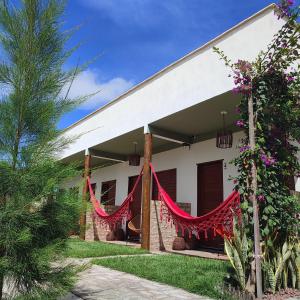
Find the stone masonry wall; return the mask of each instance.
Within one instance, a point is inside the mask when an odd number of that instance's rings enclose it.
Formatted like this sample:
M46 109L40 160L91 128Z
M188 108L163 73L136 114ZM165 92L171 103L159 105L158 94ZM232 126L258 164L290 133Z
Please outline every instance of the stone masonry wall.
M164 220L162 222L160 219L160 211L161 201L157 201L151 200L150 233L150 251L168 251L172 250L172 246L174 239L177 235L174 225L172 225ZM86 217L86 225L87 223L85 240L90 241L94 241L94 232L92 219L92 215L91 211L88 211ZM100 241L106 241L106 236L109 231L109 229L99 226L101 225L96 224L97 232ZM189 213L191 212L191 203L176 203L180 208ZM118 207L116 206L106 206L105 208L106 212L110 214L114 212Z
M91 210L86 212L86 227L85 240L88 241L94 241L95 239L93 226L94 226L95 226L96 232L100 241L106 241L106 236L109 231L109 229L99 225L97 222L94 222L94 225L93 225L92 216L92 212ZM107 205L104 207L106 212L109 214L111 214L119 208L119 206Z
M174 225L165 221L166 220L160 221L160 211L161 201L153 201L152 199L151 204L150 230L150 251L163 251L167 250L168 251L172 250L172 246L174 239L177 235ZM191 209L191 203L176 203L179 207L189 213L190 213Z

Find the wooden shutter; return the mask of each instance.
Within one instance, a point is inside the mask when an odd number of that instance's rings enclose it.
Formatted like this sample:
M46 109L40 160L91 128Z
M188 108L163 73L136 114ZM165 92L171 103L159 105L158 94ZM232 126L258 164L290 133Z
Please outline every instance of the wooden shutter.
M197 211L197 215L201 216L211 211L221 204L223 200L223 161L213 161L215 162L204 163L198 165L198 192ZM224 251L224 240L219 236L214 237L213 232L209 230L207 241L204 237L204 233L200 235L200 239L198 242L198 246L201 248L209 248L214 249L220 251Z
M105 205L115 205L116 187L116 180L112 180L110 181L102 182L101 193L101 203L103 203Z
M157 173L158 179L161 185L166 191L175 203L176 201L176 194L177 186L176 173L176 169L169 169L171 170L166 170L158 172ZM156 181L155 181L153 177L152 194L152 199L154 200L158 200L158 193Z

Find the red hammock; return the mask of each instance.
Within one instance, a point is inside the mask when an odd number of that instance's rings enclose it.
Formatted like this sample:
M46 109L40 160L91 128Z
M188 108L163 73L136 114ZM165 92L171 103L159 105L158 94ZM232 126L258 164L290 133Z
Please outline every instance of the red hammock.
M194 233L199 240L200 234L204 232L204 237L208 239L208 232L212 230L214 238L217 234L223 237L232 235L233 227L233 219L236 215L240 220L241 215L240 204L240 197L238 192L234 191L229 195L225 201L221 203L218 207L203 216L197 217L192 216L181 209L176 205L168 194L159 183L157 175L151 163L150 166L158 188L159 201L161 199L161 209L160 213L161 221L164 217L168 222L172 221L175 226L177 233L180 228L183 234L186 230L189 234L189 238ZM98 221L101 225L105 225L115 229L117 225L131 218L130 203L134 200L133 195L142 176L142 171L141 171L132 190L128 195L120 207L113 214L109 215L100 207L100 201L97 200L93 192L90 180L90 178L87 179L89 188L91 201L93 205Z
M121 205L115 212L110 215L105 212L101 207L100 204L100 200L97 200L94 194L91 184L90 178L88 176L87 181L88 185L90 194L90 198L94 208L95 213L98 218L96 219L99 224L103 226L107 226L111 229L114 229L119 225L125 222L131 218L130 204L134 199L133 195L137 187L142 175L142 171L141 171L131 191L127 196Z
M217 234L223 237L226 236L232 236L233 228L233 219L236 215L240 219L241 215L240 204L240 197L238 192L234 191L216 208L203 216L197 217L192 216L181 209L174 202L160 184L152 164L150 164L151 169L158 188L159 201L161 199L161 209L160 213L161 221L164 217L168 222L172 221L176 229L176 233L180 228L183 235L187 231L191 239L193 232L198 240L200 237L200 232L204 233L205 240L208 238L208 232L212 230L214 238Z

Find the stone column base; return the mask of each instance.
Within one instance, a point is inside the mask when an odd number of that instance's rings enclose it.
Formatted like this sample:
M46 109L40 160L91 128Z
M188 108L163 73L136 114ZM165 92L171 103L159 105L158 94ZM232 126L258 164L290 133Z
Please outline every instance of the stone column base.
M150 251L168 251L172 250L172 245L174 240L177 235L174 225L163 220L162 222L160 219L160 213L161 201L155 201L151 200L151 208L150 231ZM190 214L191 207L191 203L177 203L177 205Z
M96 241L94 240L106 241L106 236L110 231L109 229L101 226L95 222L93 224L92 215L92 211L90 210L91 211L87 211L86 218L86 227L85 240L88 241ZM103 206L105 210L108 214L111 214L116 211L119 207L120 206L110 205L105 205L107 206Z
M168 251L172 250L172 245L174 240L177 235L174 225L163 220L162 222L160 219L160 213L161 201L157 201L151 200L151 204L150 231L150 251ZM88 211L86 217L86 225L87 223L85 239L87 241L94 241L95 237L102 241L106 241L106 236L109 232L109 229L102 227L98 224L93 224L91 211ZM178 206L186 212L190 213L191 209L191 203L177 203ZM113 208L117 210L117 207Z

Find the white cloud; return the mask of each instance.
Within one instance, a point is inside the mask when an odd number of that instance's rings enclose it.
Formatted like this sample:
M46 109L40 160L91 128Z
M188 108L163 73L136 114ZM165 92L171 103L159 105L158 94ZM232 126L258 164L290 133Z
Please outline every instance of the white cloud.
M119 77L114 78L105 82L100 80L98 75L96 71L88 69L80 74L74 81L68 96L71 98L84 96L98 92L97 94L92 96L85 101L79 108L87 110L94 109L98 108L109 102L129 89L134 85L133 81L129 80Z

